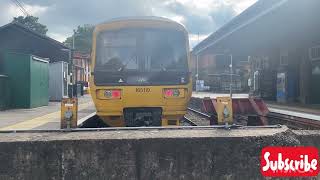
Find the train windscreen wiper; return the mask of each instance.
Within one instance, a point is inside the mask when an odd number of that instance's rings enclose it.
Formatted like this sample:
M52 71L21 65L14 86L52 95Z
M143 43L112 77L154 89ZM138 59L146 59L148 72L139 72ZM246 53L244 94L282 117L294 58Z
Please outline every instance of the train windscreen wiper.
M124 70L125 68L126 70L127 65L133 60L137 60L137 57L135 56L133 57L126 62L127 63L123 65L123 66L118 69L119 72Z

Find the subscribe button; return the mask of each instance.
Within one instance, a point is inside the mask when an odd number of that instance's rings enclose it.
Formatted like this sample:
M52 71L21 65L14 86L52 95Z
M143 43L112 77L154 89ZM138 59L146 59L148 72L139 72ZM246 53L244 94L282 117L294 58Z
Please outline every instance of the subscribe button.
M317 176L319 172L319 166L318 159L319 161L318 149L314 147L267 147L263 149L262 148L260 160L261 166L260 170L263 176L270 177L298 177Z

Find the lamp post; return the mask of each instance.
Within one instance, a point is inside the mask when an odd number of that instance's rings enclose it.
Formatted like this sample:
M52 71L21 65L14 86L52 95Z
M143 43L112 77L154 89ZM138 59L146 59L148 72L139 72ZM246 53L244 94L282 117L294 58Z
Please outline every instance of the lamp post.
M233 87L232 85L233 81L232 83L233 79L233 57L231 53L230 56L230 96L232 99L232 87Z
M196 79L198 82L199 78L199 56L197 53L196 58Z
M230 90L229 88L230 94L231 99L233 94L232 87L234 86L232 85L233 81L233 56L231 52L230 54L230 50L226 49L225 51L224 49L224 55L227 56L228 56L229 53L230 61L229 67L230 69L230 87L229 85Z
M199 90L199 83L200 85L199 80L199 56L200 55L196 54L196 92L200 91Z
M75 38L76 32L77 31L73 30L72 43L72 48L75 49Z

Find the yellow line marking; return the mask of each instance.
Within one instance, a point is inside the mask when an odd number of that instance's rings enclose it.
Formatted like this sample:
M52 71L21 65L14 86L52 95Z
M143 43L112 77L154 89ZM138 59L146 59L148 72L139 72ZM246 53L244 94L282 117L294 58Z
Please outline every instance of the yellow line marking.
M55 112L47 114L43 116L28 120L15 124L1 128L0 129L1 130L21 130L32 129L43 125L49 122L60 122L60 116L61 112L60 110ZM78 111L79 111L93 105L92 101L87 103L83 103L79 105Z

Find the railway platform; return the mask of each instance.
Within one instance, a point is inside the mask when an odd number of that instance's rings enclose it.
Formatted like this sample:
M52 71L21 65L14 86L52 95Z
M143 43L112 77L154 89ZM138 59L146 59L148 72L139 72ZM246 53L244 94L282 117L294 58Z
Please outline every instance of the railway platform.
M216 93L204 92L192 92L192 97L195 98L203 98L208 97L212 98L221 97L228 97L231 95L227 94ZM249 95L244 93L242 94L233 94L233 97L238 98L248 98L249 96Z
M46 130L51 129L60 129L60 112L61 106L60 102L50 102L48 106L38 107L40 108L26 109L13 109L4 111L0 111L0 130L30 130L41 129ZM95 112L96 111L90 95L86 95L79 98L79 104L78 119L83 118Z
M266 103L267 103L269 108L282 110L287 111L291 111L301 113L309 114L313 115L320 116L320 105L312 105L294 104L290 104L292 103L286 104L281 104L274 102L267 101Z

